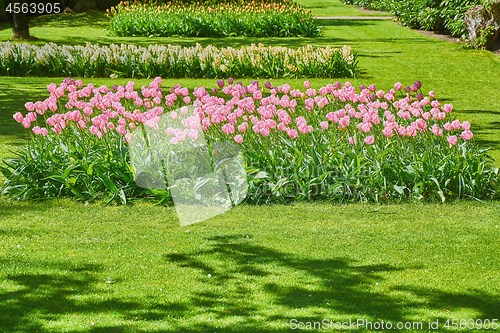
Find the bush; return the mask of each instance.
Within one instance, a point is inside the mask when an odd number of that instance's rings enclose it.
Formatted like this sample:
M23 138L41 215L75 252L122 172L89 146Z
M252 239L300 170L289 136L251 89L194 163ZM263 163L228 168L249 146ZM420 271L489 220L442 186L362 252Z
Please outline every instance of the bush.
M151 45L147 48L130 45L118 45L103 46L88 44L84 46L58 46L52 43L41 47L29 44L14 44L0 42L0 75L19 76L68 76L101 77L117 76L128 77L146 77L161 76L167 78L179 78L183 77L200 78L249 77L266 77L270 78L287 77L353 77L358 73L356 55L352 54L350 47L345 46L341 49L324 48L302 47L296 50L283 47L265 47L261 44L238 48L217 48L210 45L204 48L199 43L194 47L184 47L172 45L163 46Z
M294 90L287 84L276 88L269 81L261 88L256 80L246 87L229 79L229 87L221 79L211 95L203 86L191 91L180 86L161 88L161 78L157 78L148 86L143 86L139 92L132 81L125 86L98 87L67 79L59 86L52 84L48 86L51 96L45 100L26 104L28 115L17 113L13 117L33 135L29 145L16 153L16 157L5 161L7 166L0 169L7 179L0 191L12 198L39 200L57 196L74 196L84 201L107 196L125 203L131 198L153 196L164 202L170 200L169 188L143 189L136 184L127 146L131 139L148 128L158 131L160 119L175 119L186 113L191 119L178 128L165 129L172 145L191 139L202 130L215 155L214 145L223 142L236 142L243 152L249 182L248 203L285 202L313 199L339 201L365 200L372 201L412 198L424 200L474 197L480 199L499 198L498 169L487 169L484 164L490 160L485 149L480 149L473 143L470 122L450 118L453 107L449 104L441 105L431 91L428 98L422 95L418 81L402 90L401 83L385 93L374 86L360 88L360 93L348 82L342 87L340 81L314 90L306 80L304 91ZM180 112L164 113L181 108ZM187 113L190 104L192 112Z
M401 21L404 26L416 29L440 31L448 31L454 36L459 37L468 35L464 20L464 15L467 10L482 3L482 0L398 0L378 0L374 1L364 0L342 0L347 4L351 4L370 9L389 11Z
M282 1L274 4L261 3L248 5L241 3L219 4L215 7L201 5L178 3L163 5L153 5L138 3L121 3L115 8L111 8L110 12L112 16L109 27L111 33L118 36L158 36L217 37L250 36L255 37L293 37L302 36L306 37L319 36L320 28L310 12L295 4L287 5Z

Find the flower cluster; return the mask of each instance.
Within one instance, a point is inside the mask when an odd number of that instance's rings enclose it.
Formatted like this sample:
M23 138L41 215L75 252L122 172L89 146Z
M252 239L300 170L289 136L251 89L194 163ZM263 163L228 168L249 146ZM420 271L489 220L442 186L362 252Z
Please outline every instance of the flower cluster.
M456 145L459 137L466 141L474 137L468 121L461 122L457 119L447 122L447 116L453 109L451 104L441 105L432 91L425 97L419 92L414 99L409 92L417 92L422 85L419 81L403 89L401 83L396 83L394 89L387 91L377 90L375 84L368 87L362 86L360 93L348 82L343 86L338 82L324 86L318 90L311 88L309 81L304 82L304 91L293 89L287 84L275 88L268 81L262 89L256 80L246 87L240 82L235 84L231 77L227 86L223 80L219 80L218 84L226 98L220 97L218 89L214 87L212 96L204 87L195 88L191 98L189 90L178 85L165 92L160 87L162 79L158 77L138 92L132 80L125 86L114 86L111 90L106 86L94 87L91 83L84 88L82 80L66 80L59 86L53 83L47 87L51 95L43 101L29 102L25 105L29 112L25 117L19 112L14 115L14 119L26 128L31 128L36 135L48 136L49 130L59 135L67 126L74 126L100 138L109 132L115 132L129 142L132 130L140 124L155 128L167 108L181 107L182 113L187 113L187 105L194 104L194 117L201 122L202 126L185 125L191 129L209 129L215 126L227 135L234 135L234 141L241 144L247 136L279 136L284 134L293 139L314 132L340 131L349 134L344 136L352 146L362 139L365 144L371 145L376 141L396 137L400 140L418 137L428 139L444 137L451 146ZM68 101L63 105L67 112L54 114L47 118L47 111L55 112L59 110L60 99L67 94ZM172 129L166 134L175 135L177 142L185 138L187 132L179 132ZM40 127L37 119L40 114L46 118L46 127ZM264 97L263 92L267 87L270 96ZM396 91L400 92L402 98L396 99ZM178 113L173 112L170 116L175 119Z
M66 193L84 199L109 191L124 203L127 198L147 194L136 185L124 148L136 133L157 135L169 137L168 144L176 145L185 140L196 140L202 131L207 142L234 142L239 145L246 160L249 180L249 201L284 201L289 195L294 201L314 197L327 199L366 198L376 201L381 197L445 198L450 195L457 197L468 195L480 198L498 197L498 169L485 169L488 156L471 141L474 136L469 122L452 118L453 105L440 103L432 91L424 96L419 81L405 88L400 82L386 92L373 85L356 88L349 82L335 82L316 89L306 80L302 89L295 89L287 83L276 87L269 81L262 86L256 80L247 85L233 79L218 80L215 88L197 87L191 90L178 84L172 87L162 87L162 79L157 77L148 86L136 87L132 80L123 86L96 86L67 78L61 85L51 84L47 86L50 96L44 100L26 103L27 114L17 113L12 117L34 135L29 148L7 163L21 173L7 172L6 192L16 196L56 196ZM163 200L168 200L168 192L163 192ZM165 130L162 119L170 124Z
M238 2L220 3L222 2L188 4L177 2L161 5L138 2L122 2L108 11L112 17L110 24L110 32L120 36L166 36L177 35L197 37L211 37L218 36L222 37L243 36L267 37L318 36L320 29L317 20L312 17L311 10L306 10L298 4L281 1L271 3L261 2Z
M220 48L210 45L204 47L199 44L193 47L184 47L176 45L151 45L146 48L123 44L119 45L102 46L88 43L84 46L59 46L53 43L37 46L26 43L25 44L0 43L0 75L50 75L59 76L64 75L101 77L118 76L130 77L139 76L161 76L166 78L195 77L215 78L226 77L265 77L274 78L287 76L300 77L313 75L319 77L354 77L358 71L356 57L348 46L336 50L328 46L324 48L314 48L310 45L295 49L277 46L265 47L261 44L242 47L238 49L230 47Z

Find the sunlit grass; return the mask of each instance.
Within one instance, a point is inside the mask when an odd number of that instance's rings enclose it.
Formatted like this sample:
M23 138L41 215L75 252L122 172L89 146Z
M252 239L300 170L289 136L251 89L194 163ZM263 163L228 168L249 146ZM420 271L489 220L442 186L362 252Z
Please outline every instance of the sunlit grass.
M394 321L422 321L451 318L494 318L500 308L500 263L498 242L500 209L492 206L463 202L458 204L434 205L409 204L380 206L359 204L344 206L320 204L277 205L258 207L240 206L225 214L188 227L179 227L173 208L144 205L103 208L99 205L83 205L64 200L34 205L0 201L0 212L4 218L1 227L0 263L1 275L0 320L7 332L69 330L75 332L94 330L169 332L209 332L271 332L289 328L290 319L310 321L326 318L336 321L355 319Z
M402 321L428 321L471 318L493 319L500 313L499 208L479 203L461 202L443 205L413 204L335 206L309 203L290 206L241 206L213 219L185 228L178 227L174 208L141 203L124 207L106 207L61 200L32 204L0 199L0 331L9 332L148 332L276 332L288 329L290 320L311 321L327 318L336 321L355 319ZM453 103L460 119L471 121L476 140L485 147L492 147L496 165L500 167L500 76L500 57L485 51L462 50L460 46L424 36L387 21L352 21L326 20L322 38L257 39L123 38L107 37L105 18L100 14L88 22L67 20L66 26L34 21L30 32L44 42L53 41L60 44L103 43L133 43L145 46L151 43L170 43L193 45L239 46L257 42L294 47L308 44L337 47L347 44L360 54L360 64L365 73L361 78L350 80L355 85L375 83L379 89L390 89L397 80L407 84L421 79L424 90L435 90L440 101ZM12 119L12 114L23 110L24 102L47 98L45 86L62 78L23 78L1 77L0 82L0 158L8 158L10 148L23 144L24 129ZM203 79L164 80L164 86L213 87L216 81ZM129 79L87 79L83 82L98 85L125 84ZM274 86L289 82L294 89L302 87L302 80L273 80ZM0 41L11 37L12 31L6 26L0 32ZM332 80L310 79L314 88ZM138 87L149 80L136 80Z

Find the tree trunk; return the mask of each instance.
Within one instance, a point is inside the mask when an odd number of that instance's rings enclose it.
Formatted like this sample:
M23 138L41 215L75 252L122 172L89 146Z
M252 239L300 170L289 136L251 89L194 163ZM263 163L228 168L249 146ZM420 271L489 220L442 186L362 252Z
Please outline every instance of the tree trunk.
M29 33L28 18L27 13L23 13L22 10L18 13L12 12L12 16L10 16L11 26L12 24L13 38L15 39L19 39L21 38L26 39L30 37ZM21 1L11 0L11 8L14 9L14 3L16 3L21 7L23 3L27 3L27 1Z

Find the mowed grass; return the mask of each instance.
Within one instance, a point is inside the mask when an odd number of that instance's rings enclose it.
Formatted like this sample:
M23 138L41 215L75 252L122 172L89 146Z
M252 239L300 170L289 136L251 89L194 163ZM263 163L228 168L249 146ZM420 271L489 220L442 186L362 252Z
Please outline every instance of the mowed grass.
M407 204L378 206L357 204L345 206L321 204L273 205L260 207L240 206L223 215L186 227L179 227L173 208L142 205L103 208L98 205L84 205L66 200L40 204L0 202L1 225L0 262L0 321L4 332L274 332L290 329L290 321L294 318L304 322L325 319L342 322L359 319L390 322L423 322L423 330L404 331L428 332L428 321L440 321L440 329L447 319L495 319L500 312L499 208L475 203L436 205Z
M161 207L142 202L127 207L116 207L57 200L36 204L0 200L0 332L276 332L290 329L290 319L305 322L326 319L341 322L358 319L398 322L417 321L424 323L420 332L428 331L428 321L439 320L441 332L446 319L500 319L500 250L499 246L500 208L476 202L456 202L444 204L336 205L305 203L295 205L239 206L225 214L188 227L180 227L173 207ZM464 50L458 45L423 36L389 21L352 20L324 20L324 35L319 38L260 39L120 38L107 36L105 15L87 14L35 19L30 30L40 44L51 41L61 44L103 43L133 43L144 46L154 43L170 43L188 46L195 44L238 47L255 43L293 47L306 45L342 47L346 43L359 53L363 76L350 80L355 85L375 83L379 89L389 90L396 81L407 85L421 79L424 91L435 90L441 102L453 103L459 119L471 121L476 141L484 147L491 147L496 166L500 166L500 76L499 56L483 51ZM44 100L48 95L45 86L52 82L58 83L64 78L0 77L0 159L12 156L9 150L26 144L26 131L11 118L28 101ZM215 79L164 79L164 87L179 83L192 89L197 86L214 87ZM83 83L106 84L125 84L129 79L86 78ZM289 83L295 88L302 88L303 79L272 80L274 85ZM315 88L337 79L309 79ZM0 40L11 38L11 29L6 27L0 33ZM147 79L134 79L138 86L149 83ZM255 78L242 79L246 85Z

